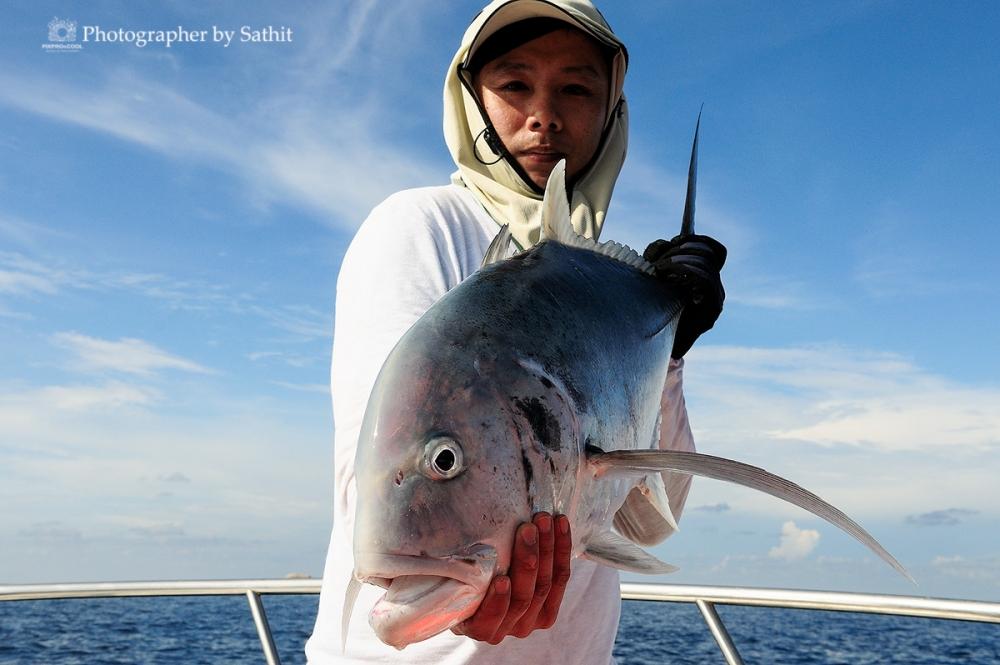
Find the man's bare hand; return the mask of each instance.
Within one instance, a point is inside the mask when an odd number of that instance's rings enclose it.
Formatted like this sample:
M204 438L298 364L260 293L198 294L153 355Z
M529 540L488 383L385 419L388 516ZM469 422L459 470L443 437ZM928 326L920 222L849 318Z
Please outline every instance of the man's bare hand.
M509 575L500 575L494 578L482 602L474 615L452 629L455 633L492 644L498 644L507 636L525 637L535 630L550 628L555 622L570 575L572 544L569 521L564 515L554 518L547 513L537 513L530 523L522 524L517 530Z

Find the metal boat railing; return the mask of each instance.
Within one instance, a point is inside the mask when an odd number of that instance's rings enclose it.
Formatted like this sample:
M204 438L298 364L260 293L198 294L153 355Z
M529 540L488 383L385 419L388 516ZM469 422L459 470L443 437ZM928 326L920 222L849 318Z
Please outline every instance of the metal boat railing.
M1000 603L891 595L738 587L621 583L622 599L692 603L700 610L728 665L742 665L742 659L716 609L716 605L730 605L857 612L995 623L1000 623ZM22 585L0 585L0 602L5 601L122 597L243 595L247 598L266 661L270 665L280 665L280 658L273 639L261 599L262 595L318 594L322 580L306 579L271 580L124 582Z

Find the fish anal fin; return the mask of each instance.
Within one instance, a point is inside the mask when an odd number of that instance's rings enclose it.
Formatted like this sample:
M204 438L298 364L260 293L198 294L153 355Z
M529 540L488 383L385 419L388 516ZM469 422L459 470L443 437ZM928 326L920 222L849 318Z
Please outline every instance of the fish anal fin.
M641 545L654 545L662 541L679 529L671 510L663 479L659 472L648 473L628 494L624 503L615 515L613 523L616 530L630 540Z
M618 569L632 572L648 574L663 574L675 572L679 568L661 561L632 542L613 532L607 531L594 536L588 543L582 555L586 559Z

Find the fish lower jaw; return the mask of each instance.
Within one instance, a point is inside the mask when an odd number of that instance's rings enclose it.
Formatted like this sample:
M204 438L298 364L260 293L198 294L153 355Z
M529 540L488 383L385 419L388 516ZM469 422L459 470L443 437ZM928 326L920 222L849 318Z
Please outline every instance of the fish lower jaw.
M481 589L453 578L431 575L403 575L391 579L386 593L369 612L369 623L381 641L400 650L407 645L425 640L453 627L473 614L478 607L485 593L485 588Z

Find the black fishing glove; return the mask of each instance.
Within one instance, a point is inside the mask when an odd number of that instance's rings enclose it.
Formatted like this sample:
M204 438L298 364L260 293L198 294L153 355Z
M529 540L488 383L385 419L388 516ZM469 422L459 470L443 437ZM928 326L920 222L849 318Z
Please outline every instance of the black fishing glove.
M725 295L720 273L727 257L727 250L721 243L707 236L691 234L677 236L670 240L656 240L647 247L642 256L655 267L655 276L662 281L678 289L684 299L684 308L676 331L671 357L679 359L688 351L701 334L712 328L722 311Z

